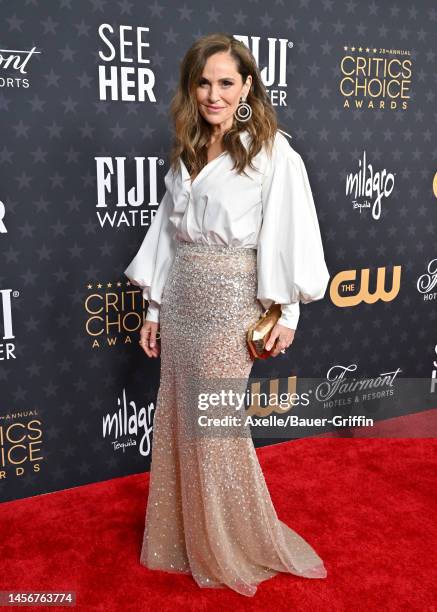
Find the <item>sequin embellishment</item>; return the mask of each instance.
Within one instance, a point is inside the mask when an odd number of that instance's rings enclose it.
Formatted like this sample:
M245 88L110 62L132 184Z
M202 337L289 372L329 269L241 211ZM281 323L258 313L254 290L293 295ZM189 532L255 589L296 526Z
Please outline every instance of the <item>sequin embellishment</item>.
M257 298L256 249L180 242L163 293L160 318L161 344L161 378L154 418L152 459L149 492L140 562L148 568L190 574L200 587L228 587L246 596L254 596L259 583L282 571L309 578L325 578L327 573L322 560L307 542L278 518L274 507L250 436L191 436L188 425L193 411L189 382L197 377L215 379L248 379L253 364L246 346L245 330L264 311Z

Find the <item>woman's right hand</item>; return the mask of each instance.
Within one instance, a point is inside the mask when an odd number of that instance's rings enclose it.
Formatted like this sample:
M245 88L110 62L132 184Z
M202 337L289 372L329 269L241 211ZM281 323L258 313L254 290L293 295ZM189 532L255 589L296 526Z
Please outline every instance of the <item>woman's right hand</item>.
M146 319L140 331L140 345L148 357L158 357L160 354L160 346L159 342L156 337L159 330L159 323L154 322Z

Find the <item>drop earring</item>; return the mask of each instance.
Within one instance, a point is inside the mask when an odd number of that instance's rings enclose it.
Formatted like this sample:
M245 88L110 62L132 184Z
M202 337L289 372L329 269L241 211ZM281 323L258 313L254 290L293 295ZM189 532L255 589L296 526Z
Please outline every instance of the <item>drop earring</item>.
M237 120L243 122L247 121L251 118L252 114L252 110L251 106L240 98L240 101L238 105L234 114Z

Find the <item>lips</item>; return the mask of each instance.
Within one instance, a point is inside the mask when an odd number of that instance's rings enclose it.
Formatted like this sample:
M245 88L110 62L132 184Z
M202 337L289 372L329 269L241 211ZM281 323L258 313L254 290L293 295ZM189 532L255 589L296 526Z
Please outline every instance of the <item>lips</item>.
M207 108L211 110L220 110L224 107L218 107L207 105Z

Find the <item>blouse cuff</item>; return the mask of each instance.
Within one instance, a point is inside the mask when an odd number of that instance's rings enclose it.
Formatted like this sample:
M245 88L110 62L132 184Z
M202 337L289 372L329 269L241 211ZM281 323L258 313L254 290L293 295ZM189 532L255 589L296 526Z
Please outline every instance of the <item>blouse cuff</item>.
M160 304L154 301L150 300L146 315L146 320L157 323L159 322L160 310Z
M300 315L300 309L299 302L288 304L281 304L281 317L279 318L278 323L287 327L291 329L296 330L298 322Z

